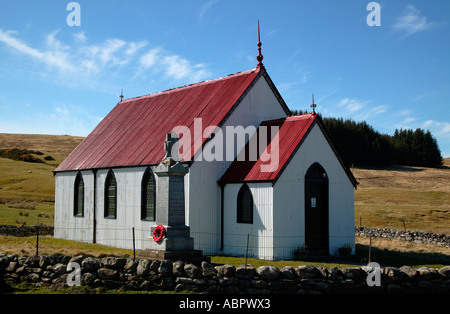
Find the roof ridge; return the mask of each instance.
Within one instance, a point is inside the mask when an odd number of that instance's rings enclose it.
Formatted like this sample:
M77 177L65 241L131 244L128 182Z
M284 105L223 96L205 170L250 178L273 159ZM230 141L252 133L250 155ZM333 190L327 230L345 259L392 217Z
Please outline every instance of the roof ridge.
M303 120L313 118L317 116L310 113L307 113L303 114L285 117L275 119L267 120L264 121L260 124L267 124L279 122L283 121L288 122L300 120Z
M207 80L202 81L182 86L180 86L157 92L150 94L135 97L127 99L125 99L121 102L133 101L138 99L154 97L177 91L179 91L187 89L214 83L224 80L229 79L240 76L260 71L260 67L255 67L255 68L245 71L229 74L226 76L220 77L215 79Z

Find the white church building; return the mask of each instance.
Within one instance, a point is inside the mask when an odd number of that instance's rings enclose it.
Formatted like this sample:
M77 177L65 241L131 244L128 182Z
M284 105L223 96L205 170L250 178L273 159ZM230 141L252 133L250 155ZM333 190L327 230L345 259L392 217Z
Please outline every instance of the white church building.
M170 133L179 138L176 152L181 163L189 169L184 178L185 218L196 249L202 251L204 255L220 255L249 256L268 260L293 259L293 251L304 245L319 254L337 255L340 247L354 244L354 192L357 182L336 151L313 104L311 113L293 116L266 71L259 53L257 67L248 71L140 97L122 100L55 170L55 208L54 237L64 239L103 244L119 248L147 250L152 237L151 228L156 226L158 176L153 171L163 158L166 134Z

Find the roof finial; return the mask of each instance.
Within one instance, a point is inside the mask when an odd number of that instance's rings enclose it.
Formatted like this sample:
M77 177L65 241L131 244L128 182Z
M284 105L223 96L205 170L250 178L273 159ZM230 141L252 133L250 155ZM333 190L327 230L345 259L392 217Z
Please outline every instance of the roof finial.
M315 109L317 106L314 102L314 92L312 95L312 101L311 108L313 109L312 114L314 114L315 116L316 112L315 114Z
M261 53L261 48L262 44L260 40L260 32L259 19L258 21L258 44L257 42L258 50L258 54L257 58L256 58L258 62L258 66L263 66L263 62L262 64L263 59L263 55Z
M119 97L121 98L121 102L120 100L121 103L124 97L123 94L123 89L122 87L121 94Z

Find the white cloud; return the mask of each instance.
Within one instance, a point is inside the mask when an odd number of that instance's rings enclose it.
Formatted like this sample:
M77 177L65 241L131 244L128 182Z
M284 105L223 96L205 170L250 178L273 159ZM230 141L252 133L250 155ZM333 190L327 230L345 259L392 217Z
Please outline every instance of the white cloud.
M154 48L152 49L140 57L140 65L145 69L151 67L156 64L157 61L161 52L161 49L159 48Z
M206 12L210 10L213 6L213 5L217 4L220 0L209 0L200 8L199 15L199 19L202 19Z
M381 105L370 109L369 111L369 115L372 116L381 114L387 111L387 110L389 106L387 105Z
M86 43L87 41L87 36L86 38L85 33L83 30L82 32L76 33L73 34L74 37L76 41L83 43Z
M210 74L203 63L193 64L188 60L178 55L167 52L160 47L144 50L149 44L146 40L136 41L126 41L115 37L96 44L88 44L85 32L73 34L76 45L71 46L57 39L59 31L55 31L47 35L44 49L37 49L29 45L19 38L18 33L14 31L4 31L0 29L0 43L2 42L14 51L29 57L33 60L38 61L37 65L42 64L49 66L41 71L41 76L58 81L58 83L73 86L83 86L91 88L98 88L102 79L109 79L112 74L124 69L125 64L127 70L134 71L135 75L131 75L131 79L135 78L145 70L151 67L156 71L166 74L167 78L178 80L188 80L192 82L204 79Z
M148 45L148 42L145 40L138 42L131 42L125 52L126 55L133 55L139 50L142 48L143 48Z
M432 120L428 120L423 123L423 124L422 128L427 129L428 129L435 135L441 137L445 137L450 139L450 123L448 122L441 122Z
M12 34L17 34L17 32L13 31L9 31L3 32L0 28L0 40L12 48L13 48L21 53L25 54L38 59L43 59L45 54L36 49L30 47L13 37Z
M208 71L204 70L205 66L204 64L197 64L192 66L189 61L177 55L171 55L169 56L165 56L162 61L165 66L165 73L170 77L180 80L188 77L192 77L194 81L202 80L209 75Z
M408 5L404 14L398 18L396 22L393 26L395 30L403 32L408 36L421 31L427 30L435 26L436 24L432 22L428 22L426 17L420 14L422 13L412 5Z
M358 100L354 99L345 98L341 100L340 100L337 105L339 107L344 107L350 114L355 112L358 111L366 106L369 102L367 101L362 102Z

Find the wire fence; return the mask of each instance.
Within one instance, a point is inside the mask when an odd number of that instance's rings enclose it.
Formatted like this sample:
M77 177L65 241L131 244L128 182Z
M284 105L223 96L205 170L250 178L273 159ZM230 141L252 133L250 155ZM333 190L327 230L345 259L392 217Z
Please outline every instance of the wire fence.
M233 252L243 256L252 255L269 256L271 251L281 252L286 251L292 252L306 247L304 235L280 235L258 234L243 233L239 234L231 233L224 233L196 231L189 234L195 239L196 247L204 248L217 252L220 247L220 251ZM133 248L134 257L136 253L136 246L139 250L145 247L145 241L153 241L151 229L147 228L126 227L114 228L107 226L98 226L95 233L96 243L114 246L124 247L129 249ZM60 237L69 239L80 240L84 236L84 241L92 241L94 236L94 231L92 227L71 227L67 228L54 228L54 232ZM326 237L325 241L327 250L333 250L339 248L336 246L329 246L330 243L340 243L341 247L346 240L349 246L354 244L350 242L352 236L337 236L331 235ZM325 250L325 247L316 247L316 249L321 249ZM314 241L313 235L309 240ZM323 241L323 237L317 237Z

